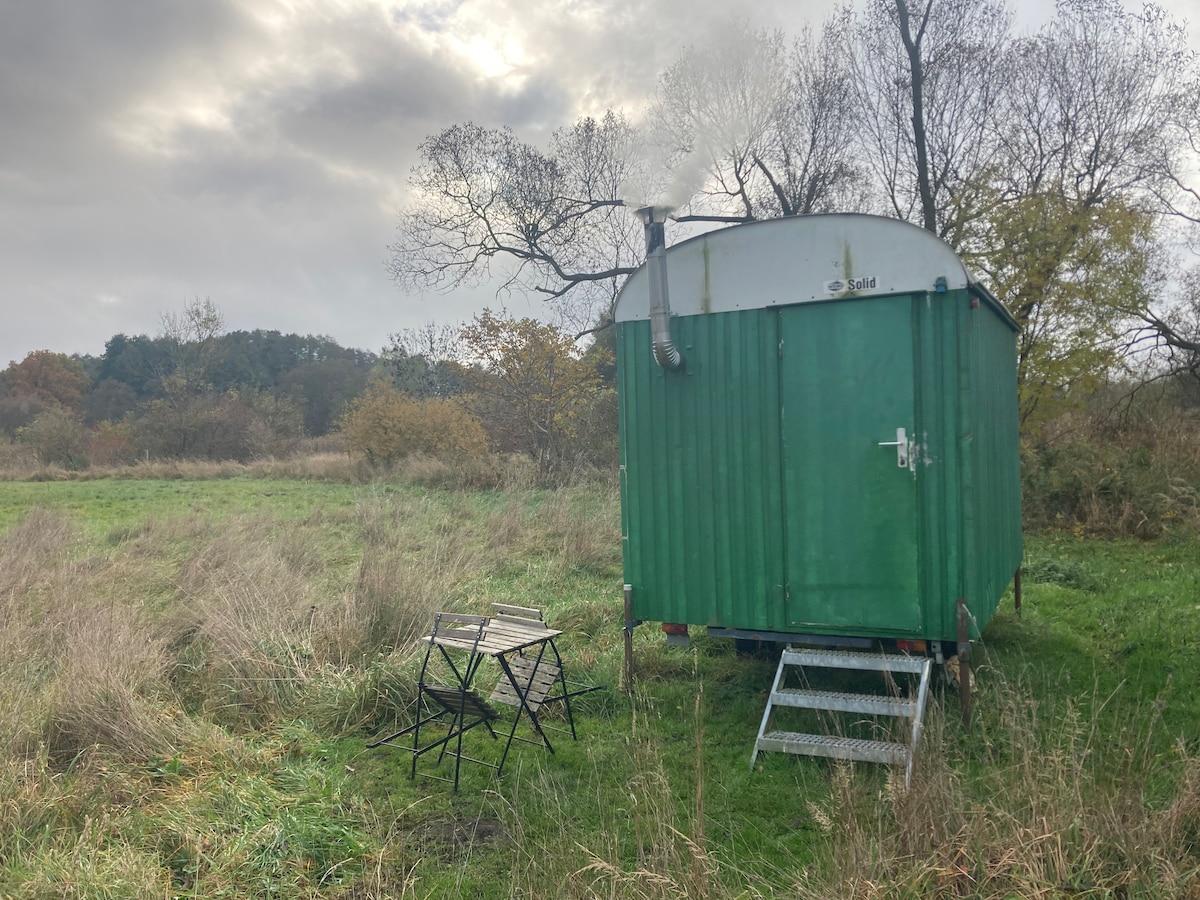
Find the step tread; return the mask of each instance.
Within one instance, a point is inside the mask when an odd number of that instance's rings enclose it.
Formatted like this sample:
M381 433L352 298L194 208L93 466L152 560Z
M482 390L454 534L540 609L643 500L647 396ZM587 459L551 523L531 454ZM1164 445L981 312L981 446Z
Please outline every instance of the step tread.
M871 653L851 651L801 649L789 648L782 652L781 664L787 665L898 672L920 674L929 663L927 658L896 654Z
M911 718L916 714L917 700L876 694L791 688L780 688L770 696L770 705L779 706L882 715Z
M791 732L773 731L765 734L756 742L756 751L770 751L844 759L889 763L900 763L909 761L910 747L901 743Z

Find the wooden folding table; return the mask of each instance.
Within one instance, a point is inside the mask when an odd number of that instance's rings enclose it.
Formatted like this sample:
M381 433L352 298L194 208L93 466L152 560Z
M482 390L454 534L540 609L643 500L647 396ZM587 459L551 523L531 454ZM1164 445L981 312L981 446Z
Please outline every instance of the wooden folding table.
M569 691L564 674L562 660L554 641L562 632L548 627L537 609L498 605L492 618L439 612L429 635L420 677L416 721L408 727L367 745L374 748L411 733L413 758L410 777L416 777L418 758L437 748L439 764L446 754L455 756L455 770L452 782L457 791L461 760L489 766L501 774L513 740L542 744L551 753L555 752L538 713L547 702L563 701L572 739L576 736L569 698L596 688ZM481 724L497 739L494 725L501 717L491 704L510 706L516 709L499 763L495 764L462 755L462 735ZM483 660L490 657L499 662L501 677L487 702L473 689ZM421 744L421 728L436 721L449 722L448 733L428 743ZM537 740L517 736L517 730L522 720L527 719ZM431 660L444 677L445 684L432 681Z

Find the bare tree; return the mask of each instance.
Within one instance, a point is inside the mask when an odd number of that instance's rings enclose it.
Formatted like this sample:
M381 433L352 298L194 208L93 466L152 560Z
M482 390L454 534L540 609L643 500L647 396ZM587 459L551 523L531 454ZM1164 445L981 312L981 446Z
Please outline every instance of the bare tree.
M446 398L462 392L460 366L465 354L462 338L462 325L431 322L391 334L383 355L392 367L394 382L399 389L418 398Z
M1134 336L1132 346L1144 350L1148 347L1158 376L1175 380L1186 396L1193 398L1192 405L1200 406L1200 265L1194 265L1178 277L1172 296L1165 303L1140 307L1136 312L1143 326Z
M704 47L687 46L675 62L662 73L650 121L666 135L663 143L679 167L694 157L696 178L677 200L688 200L694 197L710 210L751 220L759 217L756 187L766 165L763 159L768 144L774 139L788 99L787 56L782 31L753 29L741 22L728 31L720 41Z
M996 132L1004 158L994 172L1004 198L1048 190L1058 191L1089 208L1115 197L1136 200L1160 211L1172 212L1179 199L1169 195L1185 184L1187 164L1195 159L1189 129L1197 120L1200 97L1194 54L1186 48L1186 33L1153 5L1131 13L1117 0L1059 0L1057 16L1037 34L1014 42L1005 55L1004 81L1008 86L1001 99Z
M504 287L521 287L553 300L569 298L574 321L584 323L597 320L599 312L609 309L622 278L637 266L637 222L624 210L619 188L636 162L634 130L620 114L610 112L599 120L588 118L554 133L548 152L522 142L508 129L486 129L469 123L453 126L427 139L420 147L422 160L410 178L415 200L401 215L388 269L395 282L410 289L449 289L499 278Z
M1153 5L1131 13L1117 0L1059 0L1057 16L1037 34L1014 42L1006 55L1005 82L1010 86L1002 98L996 131L1002 153L993 171L994 198L999 206L1029 205L1031 198L1051 198L1075 225L1057 241L1040 239L1037 269L1023 274L1023 285L993 283L1030 335L1045 332L1039 325L1053 303L1051 294L1034 289L1067 272L1074 247L1092 245L1135 280L1145 281L1149 289L1116 292L1080 283L1095 318L1097 308L1107 306L1110 326L1096 335L1111 345L1116 327L1135 331L1125 350L1150 351L1152 368L1160 373L1194 371L1200 326L1194 307L1179 296L1171 299L1170 283L1178 283L1179 260L1163 261L1163 249L1146 248L1138 254L1140 272L1130 271L1130 259L1107 226L1121 210L1142 214L1146 242L1161 239L1176 224L1197 221L1200 197L1195 190L1196 122L1200 120L1200 75L1195 54L1187 49L1186 32ZM1002 248L984 245L978 263L986 272L1003 254ZM1063 251L1057 255L1044 251L1056 245Z
M648 129L638 130L615 111L556 131L544 151L520 140L509 130L457 124L426 140L411 178L414 200L401 214L389 264L392 279L409 290L446 290L493 280L504 288L522 288L555 302L558 324L580 337L611 318L615 295L645 254L640 225L625 206L656 203L685 207L679 221L727 223L862 205L863 179L852 158L853 110L848 69L839 48L846 38L846 19L827 23L818 39L807 29L789 52L781 33L737 27L719 45L687 49L663 75Z
M856 152L857 120L853 70L846 48L852 38L849 15L843 13L825 21L818 36L811 27L806 26L791 48L786 103L775 125L774 139L760 156L763 174L770 186L772 198L761 202L761 207L781 216L867 209L868 200L867 178Z
M874 0L857 22L852 45L863 152L878 180L892 214L911 220L955 244L969 223L983 212L975 189L983 182L996 150L992 130L1003 85L1000 73L1002 54L1010 38L1011 14L1006 5L978 0L923 0L914 8L905 0Z
M190 396L207 391L209 387L208 381L217 351L217 340L225 331L225 321L223 313L209 298L201 299L197 297L186 302L181 311L161 313L159 338L168 344L171 371L163 374L163 386L166 393L184 396Z

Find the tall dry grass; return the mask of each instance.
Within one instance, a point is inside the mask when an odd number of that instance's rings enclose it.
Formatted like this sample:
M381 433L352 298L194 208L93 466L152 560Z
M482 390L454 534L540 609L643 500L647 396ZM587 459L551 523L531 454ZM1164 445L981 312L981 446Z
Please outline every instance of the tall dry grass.
M0 444L0 481L87 481L109 479L193 480L198 481L238 478L289 479L355 484L395 481L454 490L523 490L539 486L561 487L577 483L609 482L614 473L585 465L549 477L539 472L536 462L521 454L484 454L452 461L417 453L388 464L373 464L329 446L329 441L310 441L294 453L283 457L266 457L245 462L195 459L143 459L127 465L94 465L72 470L56 464L43 464L24 445Z
M511 573L513 559L543 558L551 577L565 576L578 567L616 566L616 516L579 516L586 494L515 491L500 495L490 510L466 496L449 503L418 492L385 490L365 487L353 510L324 510L299 523L286 524L270 516L234 517L221 524L192 516L150 521L121 533L117 551L86 559L78 552L64 518L35 511L0 541L0 697L0 747L43 748L55 765L67 765L82 754L107 754L131 761L177 753L217 725L235 730L261 728L301 710L341 730L393 718L411 702L418 640L439 610L487 610L488 598L479 585ZM350 571L331 565L326 530L347 531L362 553Z
M998 681L986 689L976 709L988 716L965 736L934 706L911 790L902 791L902 774L880 786L878 779L847 764L834 766L830 801L809 806L809 813L828 836L826 864L797 883L796 894L804 898L903 898L1124 897L1179 898L1200 896L1200 760L1191 749L1177 744L1171 759L1160 758L1155 705L1129 709L1101 726L1105 697L1087 697L1088 714L1076 698L1036 701L1027 684Z
M1200 529L1200 412L1148 405L1120 416L1114 413L1073 413L1043 427L1035 439L1027 440L1022 449L1023 504L1027 528L1070 528L1096 535L1126 535L1152 539L1173 528Z
M134 605L97 599L98 566L73 556L71 533L64 518L35 509L0 542L0 692L5 698L0 715L0 746L12 753L42 753L53 763L64 767L87 751L138 758L164 748L173 748L188 729L171 715L167 652L163 643L152 635L141 611Z

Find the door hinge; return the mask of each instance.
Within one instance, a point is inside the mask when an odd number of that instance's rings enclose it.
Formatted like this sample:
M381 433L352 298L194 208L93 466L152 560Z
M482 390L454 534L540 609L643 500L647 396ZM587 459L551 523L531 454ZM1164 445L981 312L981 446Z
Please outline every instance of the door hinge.
M781 339L778 344L778 358L782 360L783 354L783 342Z

